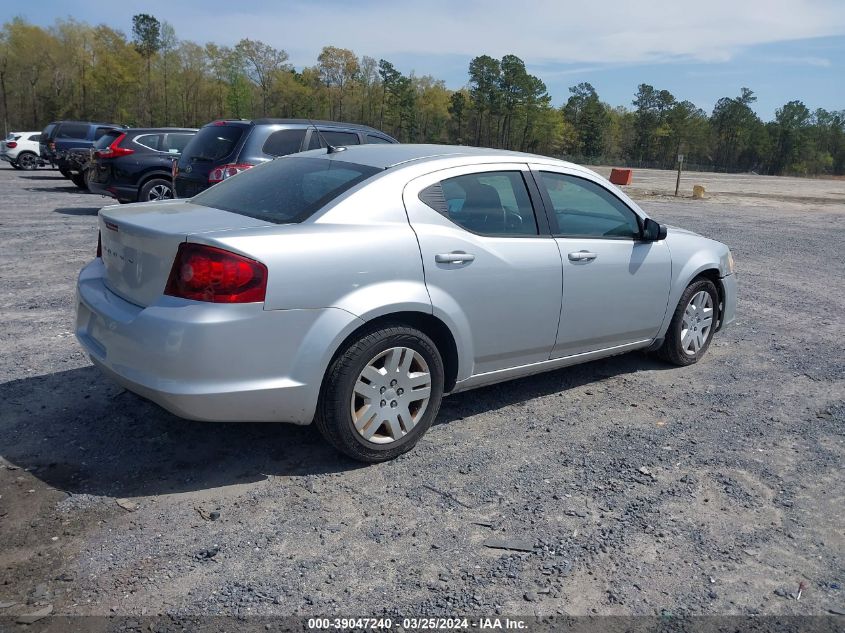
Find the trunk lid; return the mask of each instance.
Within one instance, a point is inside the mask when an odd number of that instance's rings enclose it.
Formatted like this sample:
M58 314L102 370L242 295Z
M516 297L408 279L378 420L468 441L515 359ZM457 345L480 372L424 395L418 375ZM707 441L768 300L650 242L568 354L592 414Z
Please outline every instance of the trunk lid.
M106 284L111 291L126 300L143 307L155 302L163 293L179 244L188 240L190 235L225 230L277 226L268 222L224 211L192 204L188 201L172 200L122 206L103 207L98 216L103 260L106 272Z

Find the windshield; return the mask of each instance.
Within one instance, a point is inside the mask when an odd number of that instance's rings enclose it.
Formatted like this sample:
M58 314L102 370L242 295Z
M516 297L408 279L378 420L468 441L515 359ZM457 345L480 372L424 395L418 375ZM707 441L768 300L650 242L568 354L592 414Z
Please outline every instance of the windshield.
M294 223L302 221L350 188L380 171L374 167L320 158L287 157L278 159L248 170L221 182L191 199L194 203L239 214L274 223Z
M230 155L245 132L248 128L242 125L221 125L213 124L204 127L192 138L185 148L183 155L194 161L217 161Z

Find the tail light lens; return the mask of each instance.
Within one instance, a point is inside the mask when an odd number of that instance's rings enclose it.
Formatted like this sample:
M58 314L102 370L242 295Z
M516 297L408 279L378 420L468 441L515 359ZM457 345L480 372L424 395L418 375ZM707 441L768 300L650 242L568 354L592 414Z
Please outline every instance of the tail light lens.
M102 258L102 247L101 232L98 231L98 240L97 244L96 257L98 258Z
M250 168L254 166L253 164L240 163L236 164L226 164L212 169L207 180L209 184L215 184Z
M263 302L266 294L267 272L266 266L259 262L219 248L193 243L182 243L179 247L165 290L166 295L199 301L218 303L240 303Z
M17 147L17 142L13 141L7 141L6 144L7 148L13 149Z
M136 150L120 147L120 143L126 138L126 134L122 133L105 149L99 150L94 152L94 158L115 158L123 156L127 156L133 154Z

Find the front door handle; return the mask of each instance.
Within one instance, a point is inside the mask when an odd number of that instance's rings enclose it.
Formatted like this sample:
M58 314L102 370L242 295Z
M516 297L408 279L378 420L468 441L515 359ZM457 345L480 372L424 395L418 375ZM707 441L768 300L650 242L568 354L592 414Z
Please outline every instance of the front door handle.
M568 255L568 259L573 262L586 261L591 261L597 258L597 254L589 251L582 250L577 252L570 252Z
M449 253L439 254L435 254L435 263L442 263L461 264L470 262L475 259L474 255L459 251Z

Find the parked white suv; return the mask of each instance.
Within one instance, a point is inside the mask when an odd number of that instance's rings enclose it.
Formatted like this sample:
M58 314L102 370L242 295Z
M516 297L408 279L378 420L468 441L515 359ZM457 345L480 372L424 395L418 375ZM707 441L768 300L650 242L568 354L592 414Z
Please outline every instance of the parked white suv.
M4 141L0 142L0 159L9 162L14 169L33 170L45 164L40 157L39 143L41 132L11 132Z

